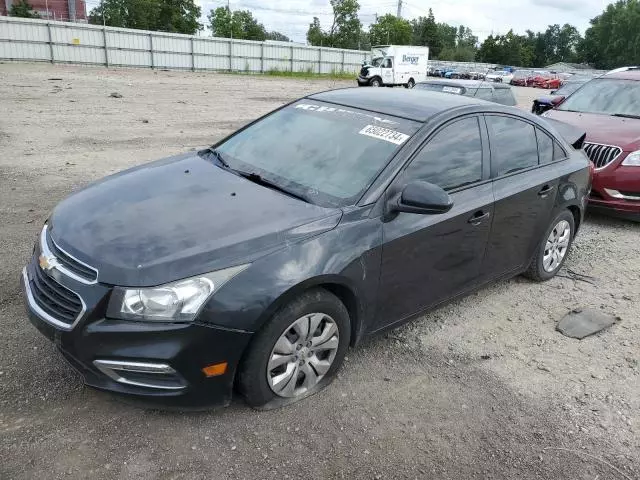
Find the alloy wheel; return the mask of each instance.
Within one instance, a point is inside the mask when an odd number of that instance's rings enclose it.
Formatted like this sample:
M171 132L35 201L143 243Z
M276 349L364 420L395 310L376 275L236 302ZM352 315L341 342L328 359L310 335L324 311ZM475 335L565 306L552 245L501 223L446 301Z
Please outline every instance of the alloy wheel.
M567 253L571 237L571 225L565 220L561 220L551 231L545 245L545 248L543 258L543 267L547 273L553 272L559 267Z
M336 323L330 316L323 313L310 313L296 320L282 333L271 352L267 366L267 380L271 389L276 395L289 398L303 395L320 382L332 366L339 346L339 331Z

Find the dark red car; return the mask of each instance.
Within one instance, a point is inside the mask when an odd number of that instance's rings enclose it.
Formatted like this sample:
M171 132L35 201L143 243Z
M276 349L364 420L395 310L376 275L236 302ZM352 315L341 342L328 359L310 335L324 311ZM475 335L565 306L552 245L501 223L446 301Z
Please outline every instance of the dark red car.
M617 71L589 81L554 109L544 112L544 116L577 126L587 132L584 150L594 165L595 169L592 191L589 199L590 207L603 210L624 217L640 221L640 69L630 68L625 71Z

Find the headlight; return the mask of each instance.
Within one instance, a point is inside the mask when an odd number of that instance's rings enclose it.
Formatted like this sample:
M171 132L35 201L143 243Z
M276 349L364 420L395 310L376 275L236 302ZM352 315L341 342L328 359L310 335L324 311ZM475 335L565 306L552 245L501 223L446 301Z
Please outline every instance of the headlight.
M127 288L115 287L107 311L108 318L165 322L188 322L193 321L206 301L228 281L236 275L246 269L249 265L247 264L196 276L159 286L148 288Z
M632 152L623 160L623 161L621 165L628 166L640 166L640 150Z

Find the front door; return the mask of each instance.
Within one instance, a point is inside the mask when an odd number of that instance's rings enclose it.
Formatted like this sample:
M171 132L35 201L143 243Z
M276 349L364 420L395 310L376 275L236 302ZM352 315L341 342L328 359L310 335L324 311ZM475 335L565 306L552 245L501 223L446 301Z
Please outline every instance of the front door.
M528 123L513 117L487 114L486 118L491 148L491 159L495 205L493 225L485 259L485 268L493 278L523 269L527 267L551 219L559 182L557 170L553 165L546 165L545 152L549 152L553 158L553 140L539 129Z
M382 63L381 68L382 83L386 84L394 84L394 79L393 62L392 58L385 58Z
M486 136L481 134L478 117L472 116L451 122L436 133L412 159L395 184L401 186L413 180L423 180L436 184L449 191L454 206L448 213L429 215L402 213L386 219L383 228L383 246L377 320L373 329L380 329L449 298L473 286L482 279L481 267L490 230L493 213L493 192L487 165L483 168L483 159L486 155Z

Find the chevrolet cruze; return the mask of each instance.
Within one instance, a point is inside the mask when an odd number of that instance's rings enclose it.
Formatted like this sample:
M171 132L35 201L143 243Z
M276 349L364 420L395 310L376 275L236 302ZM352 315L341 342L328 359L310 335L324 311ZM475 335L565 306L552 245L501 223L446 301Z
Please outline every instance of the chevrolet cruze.
M425 91L345 89L311 95L272 112L207 149L146 164L103 179L69 196L55 208L39 235L32 258L21 274L30 321L54 343L90 386L158 402L182 405L227 404L236 390L254 407L274 408L305 397L325 387L337 373L347 350L365 337L403 323L448 300L474 290L494 280L524 273L538 281L552 278L562 266L582 219L590 188L591 168L582 148L583 133L515 109L466 97Z

